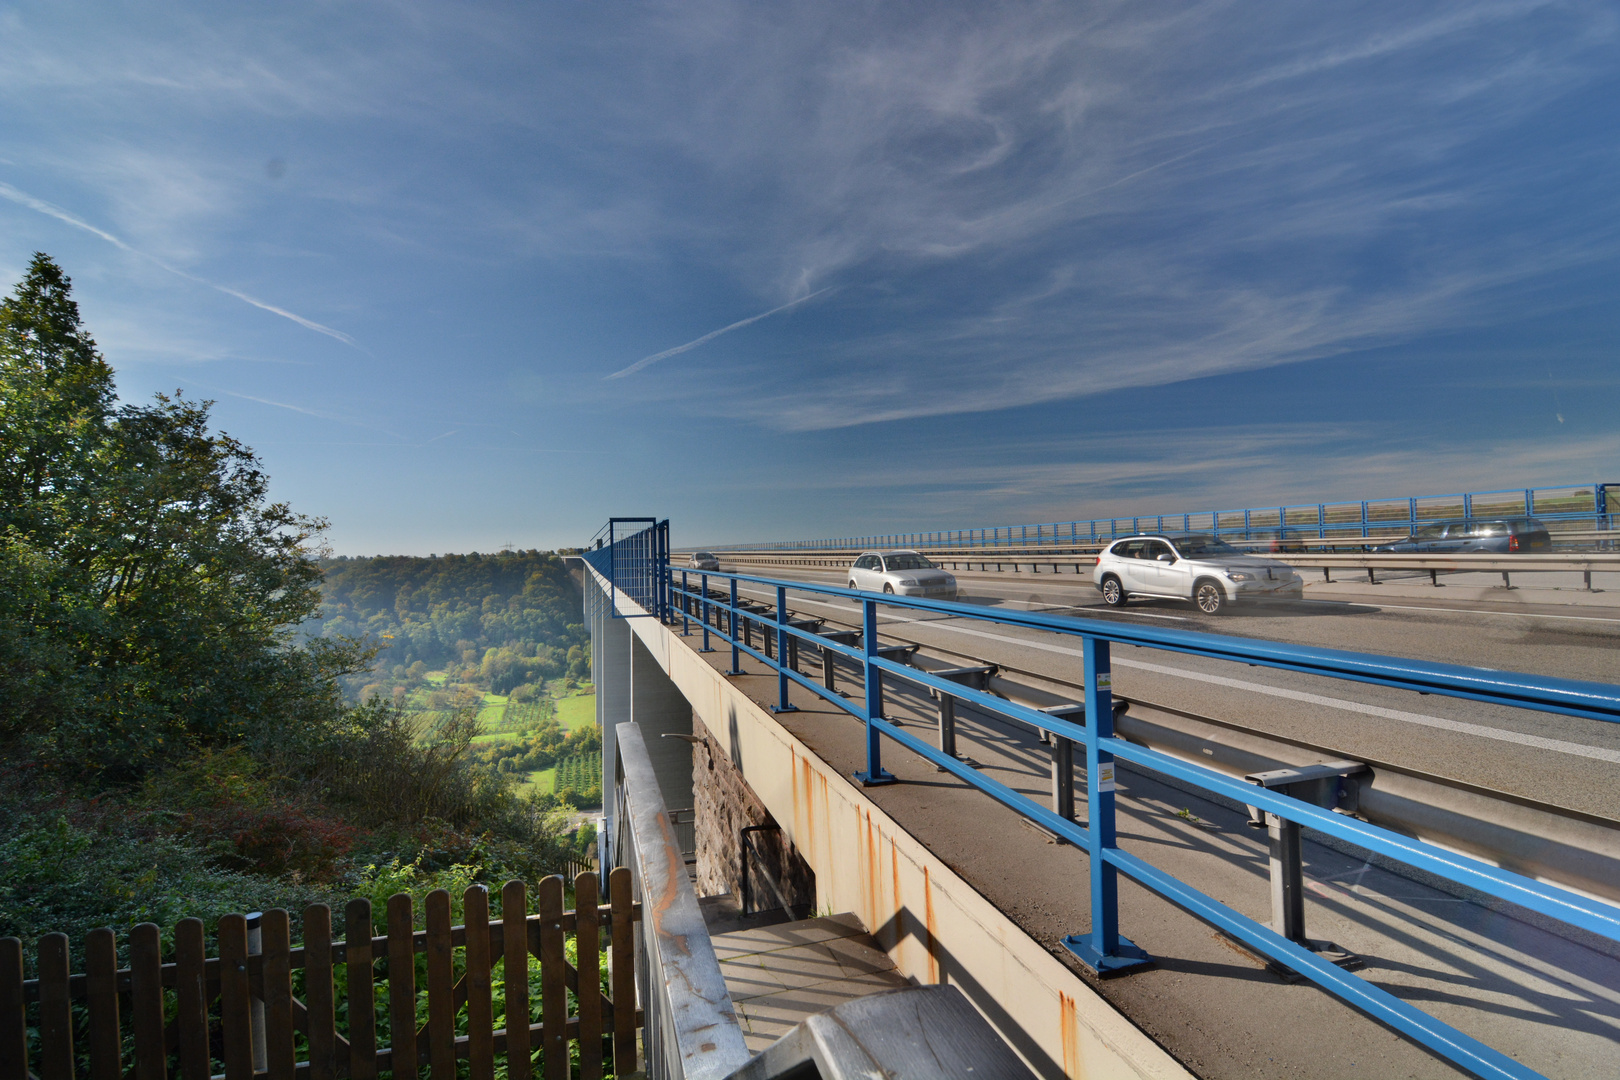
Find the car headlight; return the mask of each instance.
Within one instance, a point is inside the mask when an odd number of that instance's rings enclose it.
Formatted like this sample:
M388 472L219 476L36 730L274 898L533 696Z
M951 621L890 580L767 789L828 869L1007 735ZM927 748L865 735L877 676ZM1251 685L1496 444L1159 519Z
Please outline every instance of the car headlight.
M914 578L902 577L897 580L898 584L902 586L913 587L917 585L917 582Z
M1252 575L1248 573L1239 571L1226 571L1226 576L1231 580L1235 582L1241 582L1251 580Z

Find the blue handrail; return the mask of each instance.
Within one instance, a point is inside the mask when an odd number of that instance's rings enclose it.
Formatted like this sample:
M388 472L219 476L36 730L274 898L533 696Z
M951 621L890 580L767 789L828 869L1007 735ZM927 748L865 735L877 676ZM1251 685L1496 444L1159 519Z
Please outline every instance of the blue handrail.
M1124 850L1115 844L1112 763L1121 759L1350 842L1370 851L1615 941L1620 941L1620 908L1245 782L1208 768L1116 738L1112 732L1110 645L1126 644L1620 724L1620 686L1543 677L1210 634L970 606L951 602L866 593L833 586L716 571L666 570L667 622L701 622L706 650L711 633L731 646L733 675L743 653L766 665L778 676L778 710L792 710L787 688L797 685L866 724L867 763L857 778L868 785L894 781L882 766L882 739L897 743L1088 853L1091 865L1092 929L1064 942L1099 972L1127 970L1148 957L1119 932L1116 875L1122 873L1477 1076L1529 1080L1541 1075L1330 962ZM1066 634L1081 639L1087 723L1075 723L879 656L876 615L879 605ZM1083 827L910 734L881 716L881 687L885 677L940 691L983 711L1069 738L1086 749L1087 825ZM859 646L841 645L787 620L788 591L852 600L861 606L863 632ZM849 700L786 665L784 645L791 636L861 666L867 689L862 698ZM775 614L746 611L740 605L739 584L765 586L776 595ZM744 641L744 622L773 631L777 642L774 658ZM710 579L727 587L720 599L710 595Z

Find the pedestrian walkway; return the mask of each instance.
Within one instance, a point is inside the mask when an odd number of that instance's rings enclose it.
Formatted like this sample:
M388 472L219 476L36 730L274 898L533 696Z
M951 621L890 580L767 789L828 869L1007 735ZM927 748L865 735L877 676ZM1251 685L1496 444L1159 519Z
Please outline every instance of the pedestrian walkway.
M808 1017L859 997L908 985L885 952L879 950L856 915L844 914L753 927L714 935L712 942L750 1052L759 1053Z

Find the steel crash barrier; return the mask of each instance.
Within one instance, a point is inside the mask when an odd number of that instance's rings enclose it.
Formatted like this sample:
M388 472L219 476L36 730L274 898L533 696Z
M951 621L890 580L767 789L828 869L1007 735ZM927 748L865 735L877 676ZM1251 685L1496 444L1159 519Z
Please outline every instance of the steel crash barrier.
M1583 525L1606 533L1616 529L1615 499L1620 496L1620 483L1597 483L1362 500L1128 516L1051 523L1006 525L711 547L716 551L746 549L779 551L903 547L922 549L1066 546L1093 544L1143 532L1174 530L1210 532L1225 539L1287 536L1291 539L1345 540L1369 537L1395 529L1405 532L1438 520L1533 516L1561 530Z
M1117 845L1115 827L1115 761L1125 761L1296 825L1314 829L1378 855L1613 941L1620 941L1620 908L1405 836L1114 736L1110 649L1116 643L1605 722L1620 722L1620 687L1209 634L983 608L717 571L702 572L636 564L642 581L618 586L653 598L661 621L701 632L704 651L716 637L732 650L727 674L740 674L744 654L769 667L777 676L776 712L793 712L788 691L793 684L864 723L866 765L855 778L868 786L896 781L883 766L883 741L888 739L988 795L1089 856L1092 916L1089 930L1067 936L1062 943L1101 976L1121 975L1151 963L1152 957L1120 931L1118 874L1127 877L1455 1064L1483 1077L1525 1080L1542 1075L1315 953L1308 945L1246 916ZM1084 708L1053 713L1008 701L964 681L921 670L886 655L878 635L879 606L1039 630L1081 639ZM1086 825L1062 816L884 719L884 680L896 680L1084 746ZM790 591L858 603L863 621L859 635L825 635L793 618L787 604ZM861 671L865 693L848 699L796 670L792 644L808 645ZM773 590L774 610L740 599L741 584ZM605 576L614 562L608 552L596 551L586 557ZM758 649L751 643L756 626L762 633Z

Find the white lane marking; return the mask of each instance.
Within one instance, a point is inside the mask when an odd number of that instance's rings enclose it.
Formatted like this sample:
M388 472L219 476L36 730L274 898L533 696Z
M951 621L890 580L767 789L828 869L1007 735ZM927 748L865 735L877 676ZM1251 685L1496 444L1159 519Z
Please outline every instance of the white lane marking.
M1465 734L1620 764L1620 751L1607 749L1427 715L1392 709L1314 694L1145 662L1115 658L1113 664L1234 688L1267 695Z
M1437 608L1425 606L1390 603L1381 605L1373 602L1314 600L1306 599L1299 602L1317 604L1338 604L1350 606L1377 607L1382 611L1422 611L1469 615L1492 615L1504 617L1513 617L1620 623L1620 619L1614 618L1505 611L1447 608Z
M1608 749L1378 706L1141 661L1113 657L1112 666L1131 668L1346 711L1591 759L1620 764L1620 751ZM1082 650L1034 640L1017 638L935 620L926 620L930 626L951 632L1078 658L1083 656ZM879 616L887 621L917 623L925 620L890 614ZM851 611L853 606L801 600L819 606Z
M1035 611L1050 610L1073 610L1078 606L1071 604L1038 604L997 597L1005 604L1012 604ZM1190 621L1188 617L1138 611L1110 611L1107 613L1141 617L1165 619L1179 621ZM1095 614L1103 613L1099 610L1091 612Z

